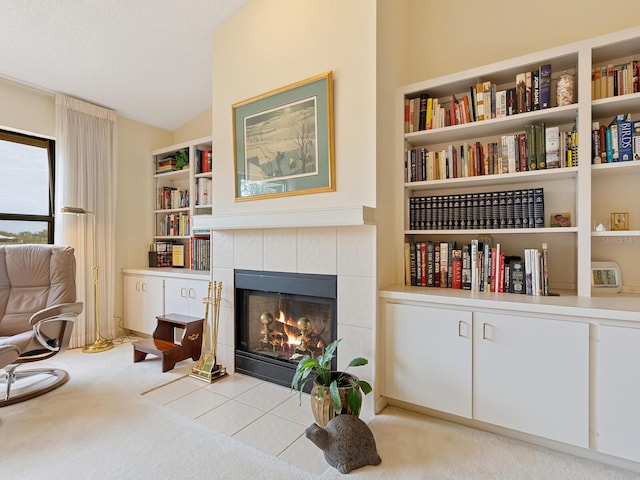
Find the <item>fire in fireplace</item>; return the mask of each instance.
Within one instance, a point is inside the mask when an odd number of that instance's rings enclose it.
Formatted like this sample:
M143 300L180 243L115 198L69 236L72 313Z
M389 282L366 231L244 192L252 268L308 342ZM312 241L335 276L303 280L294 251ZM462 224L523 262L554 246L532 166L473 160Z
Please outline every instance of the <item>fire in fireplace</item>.
M336 276L241 270L235 270L235 318L236 336L235 367L236 371L260 378L280 385L289 386L299 360L306 354L313 356L321 354L324 347L336 338L337 320L336 316L337 284Z

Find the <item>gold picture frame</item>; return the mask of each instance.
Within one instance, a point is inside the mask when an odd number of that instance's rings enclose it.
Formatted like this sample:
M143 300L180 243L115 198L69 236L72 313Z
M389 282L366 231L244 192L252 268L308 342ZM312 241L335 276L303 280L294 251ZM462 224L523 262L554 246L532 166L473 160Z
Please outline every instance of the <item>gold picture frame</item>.
M629 212L615 212L611 214L611 219L610 217L611 226L611 230L618 231L622 231L629 230Z
M332 71L330 71L232 105L235 167L235 201L243 201L322 192L335 191L333 104Z

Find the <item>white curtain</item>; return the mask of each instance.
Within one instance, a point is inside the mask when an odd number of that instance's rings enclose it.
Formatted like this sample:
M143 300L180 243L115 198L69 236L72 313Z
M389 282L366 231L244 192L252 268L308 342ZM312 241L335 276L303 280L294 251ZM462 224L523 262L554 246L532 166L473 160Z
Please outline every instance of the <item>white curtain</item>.
M99 300L100 338L114 339L116 331L114 315L115 255L115 235L117 143L116 112L63 95L57 94L56 99L56 213L64 206L78 207L94 213L97 233L95 240L97 265L99 274ZM96 340L94 284L92 272L94 253L93 222L90 215L77 215L56 214L55 243L75 247L77 267L77 298L84 303L83 313L76 323L69 348L80 347L91 344Z

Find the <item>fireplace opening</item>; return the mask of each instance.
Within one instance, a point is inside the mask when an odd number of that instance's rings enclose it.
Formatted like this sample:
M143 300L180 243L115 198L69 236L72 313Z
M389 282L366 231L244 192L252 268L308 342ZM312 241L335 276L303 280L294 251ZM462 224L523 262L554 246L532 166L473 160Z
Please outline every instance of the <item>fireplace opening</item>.
M336 339L337 319L337 276L327 275L305 274L240 270L235 270L235 325L236 331L235 370L270 382L289 387L299 360L307 354L315 357L322 353L324 347ZM334 357L332 369L337 369Z

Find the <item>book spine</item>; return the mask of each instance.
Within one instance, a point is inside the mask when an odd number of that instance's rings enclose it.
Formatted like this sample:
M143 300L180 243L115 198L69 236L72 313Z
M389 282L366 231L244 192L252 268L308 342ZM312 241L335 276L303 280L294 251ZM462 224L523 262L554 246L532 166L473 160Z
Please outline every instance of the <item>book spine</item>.
M539 67L539 71L540 81L540 109L546 109L551 107L551 64L546 64Z
M545 224L544 220L545 216L544 211L544 190L542 187L534 188L534 224L535 228L544 228Z
M633 159L633 147L632 140L633 134L632 123L629 119L618 120L618 139L619 161L629 161Z

